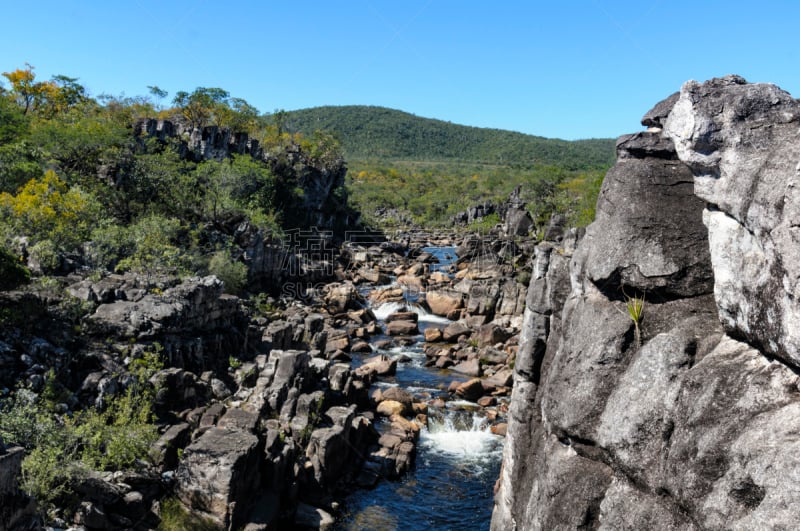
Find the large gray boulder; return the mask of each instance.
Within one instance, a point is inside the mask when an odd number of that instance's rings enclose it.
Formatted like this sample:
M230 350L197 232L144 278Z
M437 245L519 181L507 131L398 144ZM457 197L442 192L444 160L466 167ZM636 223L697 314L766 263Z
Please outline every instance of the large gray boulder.
M240 430L229 430L214 427L206 431L199 438L184 449L183 456L175 477L177 481L176 492L179 499L192 511L204 515L226 529L235 529L242 525L260 484L259 466L261 455L259 439L252 433Z
M295 350L272 350L263 369L259 374L254 388L247 394L245 407L263 417L279 412L287 400L291 391L302 392L311 384L311 378L310 357L308 352Z
M168 334L184 334L200 330L206 331L231 327L241 320L242 316L238 297L224 294L222 282L214 275L201 278L189 278L179 285L168 289L161 293L151 293L138 300L116 300L110 303L99 305L94 314L88 318L88 324L91 330L98 335L115 335L146 337Z
M665 297L690 296L711 292L713 285L706 232L702 224L703 201L693 195L693 180L690 170L679 161L671 142L656 133L645 132L621 137L617 142L618 161L606 176L598 199L596 221L588 227L586 238L592 244L581 246L576 260L583 262L586 277L602 291L615 298L623 298L623 287L629 295L644 292Z
M798 300L800 285L800 194L798 168L800 149L797 133L800 116L800 104L786 92L771 84L748 84L741 77L730 76L701 84L693 81L684 84L673 109L666 121L664 133L675 143L678 154L694 173L695 193L709 205L703 216L708 230L715 281L715 292L720 318L727 332L796 367L800 367L800 307Z

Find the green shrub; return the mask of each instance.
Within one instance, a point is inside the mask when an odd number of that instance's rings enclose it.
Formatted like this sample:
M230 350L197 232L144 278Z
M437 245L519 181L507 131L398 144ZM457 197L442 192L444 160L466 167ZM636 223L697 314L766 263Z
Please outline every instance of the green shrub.
M217 531L220 527L213 522L200 516L191 513L184 507L180 501L174 498L169 498L161 501L160 514L161 521L157 531L183 531L187 530L206 531Z
M244 263L232 260L230 254L226 251L218 251L211 258L209 264L209 272L219 278L224 284L225 291L232 294L236 294L240 293L247 283L248 268Z
M156 214L142 217L128 229L130 240L133 245L130 255L120 260L116 268L119 272L130 270L150 276L168 274L176 274L183 271L187 257L177 245L178 234L181 227L180 221L175 218L167 218Z
M29 236L34 241L51 240L56 247L62 249L73 249L80 245L88 235L91 226L97 221L100 208L94 197L75 186L70 186L53 171L49 169L41 178L28 181L14 196L6 192L0 193L0 212L11 226L20 233Z
M154 391L148 380L162 366L157 346L130 365L133 379L121 395L108 397L105 409L101 410L91 407L70 416L53 414L53 403L63 392L56 382L54 371L48 374L45 390L40 398L25 389L19 389L0 407L0 435L4 440L22 445L29 451L22 464L21 488L37 499L43 509L56 504L60 505L69 497L73 483L89 471L117 470L130 469L140 460L147 459L153 444L159 436L157 428L153 423L152 405Z
M32 246L29 251L31 260L34 264L38 264L41 273L46 274L51 274L58 271L60 264L60 258L58 250L53 240L45 239Z
M109 270L113 271L123 258L131 255L135 248L135 242L129 229L121 225L106 223L92 230L88 247L88 258L91 265L96 268Z
M6 443L15 443L29 450L37 446L47 438L47 434L55 429L55 421L49 415L45 415L34 393L25 389L20 389L0 405L0 435Z
M75 417L74 433L84 446L79 459L91 470L121 470L133 468L137 460L147 458L152 445L158 438L157 428L152 422L151 393L144 392L135 386L131 386L121 395L109 400L108 407L102 412L92 409L86 410Z

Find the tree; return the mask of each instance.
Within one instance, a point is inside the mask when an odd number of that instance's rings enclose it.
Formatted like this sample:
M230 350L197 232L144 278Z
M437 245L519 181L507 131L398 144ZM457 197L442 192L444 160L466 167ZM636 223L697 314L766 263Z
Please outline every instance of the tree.
M153 97L157 99L157 103L156 106L158 110L161 110L162 106L160 102L168 96L168 92L164 90L157 86L153 85L154 86L147 86L150 93Z
M0 96L0 145L19 140L28 132L28 121L19 107L7 98Z
M181 114L189 123L194 128L201 128L210 123L218 121L219 117L218 107L227 105L229 93L221 88L212 88L198 87L195 91L190 94L185 91L179 91L175 96L173 103L180 108Z
M14 196L8 193L0 193L0 211L5 221L18 231L29 236L35 241L50 240L62 248L71 248L80 244L88 235L90 227L96 220L99 209L93 197L76 187L70 187L50 169L39 179L32 179Z
M2 73L11 83L11 94L23 111L23 114L36 113L46 118L50 118L71 108L78 104L87 100L85 88L77 82L77 78L60 75L53 76L52 80L40 82L35 80L34 67L26 63L26 68Z
M231 98L226 106L220 109L227 109L226 115L224 120L221 124L223 127L227 127L236 132L246 132L251 133L256 130L259 113L257 109L245 100L240 98Z
M277 109L272 113L272 118L273 124L276 130L276 134L279 136L286 131L286 125L288 118L288 113L283 109Z
M57 111L61 111L85 101L87 99L85 87L77 83L78 78L74 78L63 75L57 75L52 77L52 81L58 88L58 92L56 97Z
M245 155L222 161L208 161L201 164L197 171L198 181L205 193L205 202L204 215L216 223L233 213L247 213L249 217L270 214L275 208L276 180L269 169L264 164Z
M12 93L25 114L33 111L46 99L48 94L52 95L57 89L54 83L40 82L35 81L34 67L26 62L26 68L22 69L18 69L11 72L3 72L3 76L7 78L11 85Z

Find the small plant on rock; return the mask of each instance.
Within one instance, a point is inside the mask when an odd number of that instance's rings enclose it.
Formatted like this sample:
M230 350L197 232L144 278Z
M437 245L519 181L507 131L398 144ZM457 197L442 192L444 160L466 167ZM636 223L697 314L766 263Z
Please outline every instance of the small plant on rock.
M631 297L625 294L626 303L626 307L628 315L634 324L635 341L637 350L641 347L641 335L640 324L642 320L645 301L644 294L641 298L635 295Z

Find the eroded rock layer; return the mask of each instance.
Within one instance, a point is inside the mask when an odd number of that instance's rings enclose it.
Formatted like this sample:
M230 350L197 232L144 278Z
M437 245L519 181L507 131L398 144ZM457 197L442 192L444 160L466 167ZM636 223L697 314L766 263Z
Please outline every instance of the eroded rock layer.
M793 98L773 85L751 84L732 76L703 83L689 82L643 117L648 131L619 138L617 163L606 176L598 203L596 220L576 247L574 238L539 246L527 299L501 477L498 483L492 529L715 529L792 528L800 513L800 444L795 434L800 424L800 398L797 369L800 364L800 324L797 299L800 197L796 189L800 144L797 134L800 109ZM632 321L626 304L634 297L645 300L640 322Z

